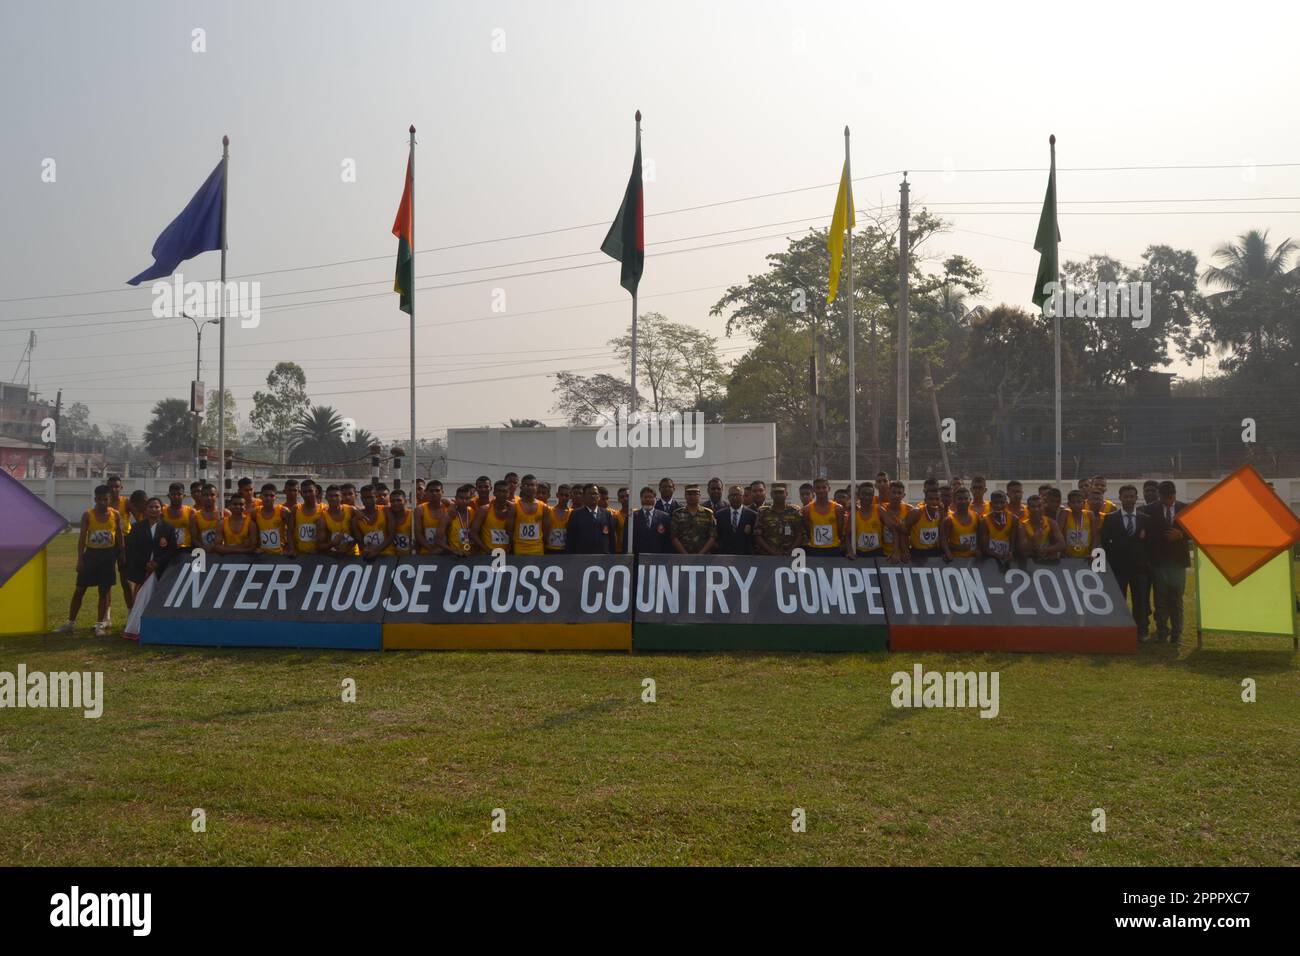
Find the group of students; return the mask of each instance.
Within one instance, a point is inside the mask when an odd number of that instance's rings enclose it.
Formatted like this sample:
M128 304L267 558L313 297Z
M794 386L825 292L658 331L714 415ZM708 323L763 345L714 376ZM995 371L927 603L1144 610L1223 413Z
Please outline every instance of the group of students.
M220 505L216 485L198 480L188 487L173 481L166 503L139 490L126 497L117 475L95 489L94 505L81 516L76 585L65 630L70 631L88 587L100 589L96 634L108 627L111 590L120 578L128 609L147 575L161 572L174 554L200 548L214 554L319 555L353 558L415 554L484 555L499 550L518 555L579 553L790 554L799 547L810 557L879 557L897 562L978 557L1051 559L1059 556L1088 557L1101 542L1103 520L1118 507L1106 497L1107 483L1102 475L1083 480L1063 498L1059 489L1045 484L1026 499L1018 480L988 494L986 479L925 480L921 501L907 503L904 484L882 472L857 486L855 503L847 487L833 493L825 477L800 485L798 503L788 499L786 484L762 482L731 486L724 497L721 479L686 486L684 503L676 500L673 479L640 489L640 509L630 512L627 487L618 489L619 508L611 508L608 488L594 483L556 486L554 505L550 483L512 472L494 482L487 475L458 486L449 499L441 481L417 479L414 497L382 482L322 485L310 479L263 483L255 496L253 479L240 478L236 492ZM1148 505L1157 499L1157 481L1147 481L1142 492ZM1130 511L1137 489L1125 485L1120 498Z

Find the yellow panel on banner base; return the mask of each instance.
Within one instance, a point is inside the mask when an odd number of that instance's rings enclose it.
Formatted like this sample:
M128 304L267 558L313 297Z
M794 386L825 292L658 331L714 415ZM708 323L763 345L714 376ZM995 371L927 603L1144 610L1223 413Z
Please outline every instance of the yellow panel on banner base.
M630 622L616 623L565 624L559 623L499 624L429 624L385 623L383 627L383 649L498 650L618 650L631 652L632 646L632 626Z
M0 587L0 635L43 634L47 632L47 552L43 548Z
M1291 549L1288 548L1250 574L1234 587L1228 580L1198 548L1196 555L1198 631L1272 634L1296 637L1294 567Z

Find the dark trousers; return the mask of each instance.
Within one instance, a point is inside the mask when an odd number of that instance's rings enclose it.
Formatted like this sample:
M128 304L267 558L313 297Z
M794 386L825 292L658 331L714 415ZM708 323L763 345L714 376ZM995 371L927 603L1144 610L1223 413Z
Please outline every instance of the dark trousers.
M1139 571L1129 575L1116 572L1115 576L1123 595L1131 601L1133 617L1139 637L1145 637L1149 634L1151 580L1147 573Z
M1183 608L1186 577L1186 569L1178 564L1156 564L1152 569L1155 592L1155 624L1157 640L1168 637L1178 640L1181 636L1183 621Z

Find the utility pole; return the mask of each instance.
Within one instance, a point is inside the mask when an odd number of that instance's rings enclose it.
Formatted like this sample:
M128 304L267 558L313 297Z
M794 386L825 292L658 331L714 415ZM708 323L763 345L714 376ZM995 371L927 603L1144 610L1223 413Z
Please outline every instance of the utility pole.
M909 187L906 170L900 188L900 220L898 326L897 417L896 426L897 458L897 479L906 482L910 476L910 338L909 289L910 241L909 230Z

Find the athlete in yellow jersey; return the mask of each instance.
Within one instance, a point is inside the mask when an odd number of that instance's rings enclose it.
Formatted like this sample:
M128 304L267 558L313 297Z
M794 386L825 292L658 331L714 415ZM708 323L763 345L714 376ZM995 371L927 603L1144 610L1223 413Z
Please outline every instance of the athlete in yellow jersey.
M489 554L498 547L509 552L513 535L516 508L509 496L509 486L505 480L499 480L493 486L493 501L488 507L478 509L475 514L471 531L471 543L479 553Z
M365 485L360 490L362 507L354 510L352 517L352 536L358 544L362 557L372 558L378 554L385 545L386 529L386 518L383 511L379 510L376 500L375 488L371 485Z
M1064 543L1059 526L1043 515L1040 496L1032 495L1026 502L1028 515L1025 521L1021 522L1018 530L1019 536L1019 550L1022 556L1039 560L1047 560L1059 558L1064 548Z
M206 483L199 491L202 508L193 511L191 515L190 528L190 539L192 546L210 550L219 542L221 535L221 524L225 514L223 509L218 509L216 487Z
M1065 556L1087 559L1100 539L1101 518L1090 510L1084 508L1084 496L1080 490L1072 490L1068 496L1069 507L1061 512L1059 524L1065 544Z
M983 475L977 475L972 478L970 485L971 501L971 511L977 515L982 516L988 514L990 510L990 503L986 499L987 481Z
M857 493L857 502L854 512L854 541L857 555L865 557L876 557L885 555L883 542L884 524L881 514L881 507L877 505L875 498L875 486L870 482L859 482Z
M1004 491L993 491L990 496L990 513L983 517L978 527L978 545L980 554L987 557L992 557L1002 562L1011 560L1019 521L1006 510L1007 497Z
M544 545L548 532L550 521L549 509L535 498L537 485L535 477L530 474L524 476L520 485L521 495L515 506L515 519L512 539L513 553L523 555L540 555L544 553Z
M190 520L194 509L184 503L185 488L181 482L174 482L169 485L168 498L170 504L164 509L162 519L174 528L175 536L175 547L188 550L191 546L191 531Z
M548 554L564 554L567 542L567 524L573 512L569 507L569 488L568 484L561 484L557 490L557 504L549 509L549 522L544 551Z
M118 566L124 555L124 540L119 513L109 506L112 497L108 485L100 485L95 488L93 507L85 511L81 518L77 548L76 579L67 622L57 629L57 633L67 634L73 631L85 592L90 586L98 589L98 605L94 633L96 637L104 636L108 627L112 592Z
M924 502L921 507L910 512L904 522L904 528L907 532L909 558L941 557L943 553L940 543L940 526L945 515L938 490L932 486L926 489Z
M1093 477L1090 482L1089 487L1090 492L1096 492L1101 503L1101 508L1099 515L1102 517L1118 509L1117 503L1105 497L1108 485L1107 480L1104 476L1099 475Z
M228 504L229 514L223 518L221 539L212 549L219 554L251 554L257 550L258 539L253 518L245 512L245 500L241 494L230 497Z
M414 552L414 512L408 508L405 493L402 489L395 489L390 493L389 506L385 512L385 542L379 553L385 555L408 555Z
M463 484L456 490L455 501L439 533L438 544L448 553L464 557L472 553L472 544L471 535L474 513L471 503L475 490L472 484Z
M289 546L291 520L287 517L284 509L276 504L277 490L274 484L266 482L261 489L261 505L254 513L253 517L256 525L257 553L272 555L283 555Z
M1023 501L1023 486L1020 481L1012 480L1007 483L1006 490L1007 500L1006 511L1019 521L1023 521L1028 514Z
M970 558L976 555L978 548L978 529L982 516L975 513L971 507L971 492L962 486L954 491L954 509L943 519L940 536L941 546L946 558Z
M309 480L303 480L300 489L302 500L295 508L293 522L294 534L293 539L295 552L299 554L312 554L317 553L318 520L325 509L319 505L317 498L319 486Z
M356 542L352 535L353 509L342 502L342 490L339 486L331 485L326 490L326 507L322 510L317 519L316 554L326 553L345 557L356 556L359 552Z
M814 482L814 498L803 510L802 515L808 534L805 544L805 550L809 556L822 557L838 556L845 554L845 543L843 533L846 528L846 515L844 509L837 503L830 500L830 485L827 479L818 477Z
M895 562L905 561L907 554L906 534L903 529L903 524L912 509L903 499L905 494L905 483L896 479L888 484L888 503L881 508L882 526L882 544L885 555Z

